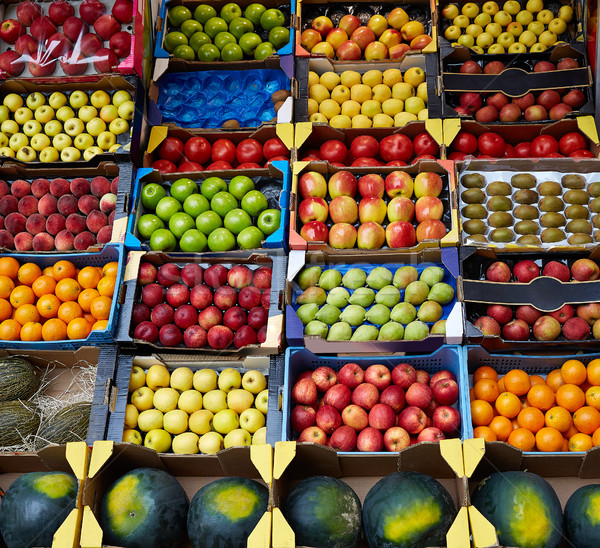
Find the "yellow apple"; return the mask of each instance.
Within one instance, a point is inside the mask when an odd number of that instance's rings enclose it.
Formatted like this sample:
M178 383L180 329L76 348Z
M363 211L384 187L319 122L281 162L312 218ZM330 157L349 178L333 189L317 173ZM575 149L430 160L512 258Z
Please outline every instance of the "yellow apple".
M171 435L163 429L154 429L149 431L146 435L144 439L144 445L149 448L154 450L158 453L162 453L166 452L170 449L171 445Z
M329 91L326 87L319 83L314 85L309 88L309 97L315 99L319 104L330 97Z
M153 401L154 391L147 386L143 386L135 390L131 395L131 402L139 411L143 411L148 410L153 408ZM51 146L46 148L52 148ZM43 153L45 149L41 152Z
M376 114L381 113L381 104L377 101L371 99L364 102L361 106L361 114L365 115L372 119Z
M178 367L171 373L170 382L170 386L175 389L181 392L192 389L193 385L193 379L194 373L190 368L186 367Z
M444 35L445 38L450 41L456 40L461 34L462 30L461 32L461 28L455 25L451 25L445 30Z
M240 427L246 430L252 434L265 425L265 415L259 410L255 408L248 408L241 413L239 417L239 421Z
M361 104L368 100L370 100L372 96L372 90L370 86L363 84L355 84L350 88L351 94L351 100L355 101Z
M402 78L402 72L398 69L388 69L383 72L383 78L382 83L391 88L395 84L403 81Z
M216 413L213 418L213 426L214 430L222 434L226 434L235 429L239 427L239 416L234 410L230 409L225 409Z
M261 411L262 413L266 415L268 410L268 389L265 389L258 394L255 399L255 407Z
M313 71L309 71L308 78L308 86L309 88L319 83L320 82L320 78L318 74L317 73Z
M188 423L189 429L196 434L201 435L211 431L212 427L212 421L214 414L206 409L202 409L195 412L189 416Z
M469 35L473 36L475 38L480 34L483 32L483 28L480 25L476 24L470 24L466 29L466 33Z
M330 91L332 91L336 86L340 84L340 76L336 73L331 71L327 71L321 75L318 82Z
M361 106L357 101L349 100L342 103L341 108L341 115L345 115L351 119L356 115L360 114L360 110Z
M351 127L351 119L349 115L343 114L339 114L334 116L329 120L329 124L333 127L341 129L346 129Z
M391 91L390 87L384 84L376 84L372 89L372 99L381 103L390 98L391 98Z
M186 412L179 409L175 409L166 413L163 418L163 428L168 432L175 435L180 434L188 430L188 415Z
M374 115L373 120L373 127L393 127L394 122L393 117L387 114L383 113L379 113Z
M473 35L468 34L464 34L460 36L459 36L457 40L457 44L463 46L468 47L472 47L475 43L475 39Z
M226 403L227 394L220 390L212 390L204 394L203 399L203 404L204 408L214 413L222 410L227 409L227 401Z
M159 388L166 388L170 386L170 375L168 369L164 365L160 364L156 364L151 366L148 370L146 374L146 382L147 386L153 390L157 390Z
M372 127L372 123L371 119L367 116L360 114L358 114L352 118L352 127L355 128L367 128Z
M266 427L262 427L253 434L252 439L252 445L259 445L266 444L266 435L267 431Z
M335 101L341 105L346 101L350 100L350 89L346 86L342 85L338 85L332 90L331 95L331 99Z
M133 365L130 376L128 391L130 393L145 385L146 381L146 375L143 369L137 365Z
M181 393L178 400L178 408L184 411L189 414L191 414L201 409L202 409L202 395L198 390L190 389L192 390L187 390Z
M249 432L243 429L235 429L227 434L224 439L224 448L226 449L230 447L242 446L246 446L251 445L251 436Z
M408 123L413 121L417 121L418 117L414 114L409 112L402 112L397 114L394 118L394 127L402 127Z
M502 54L506 52L505 48L500 44L496 43L491 45L488 49L488 53L491 54Z
M323 114L328 120L337 115L341 112L341 108L340 104L336 101L332 99L326 99L319 104L319 113Z
M308 102L308 115L310 116L315 113L318 113L318 108L319 104L318 103L315 99L309 97Z
M163 424L163 413L156 409L150 409L141 412L138 417L138 427L142 432L147 432L153 429L158 429L162 428Z
M399 99L390 98L382 103L382 109L383 113L393 117L398 113L404 111L404 102Z
M533 21L534 18L532 13L530 11L522 10L516 16L516 21L518 22L525 27L526 26Z
M213 454L217 453L223 449L224 441L222 436L217 432L208 432L200 437L198 444L199 451L204 454Z
M399 99L405 102L407 98L415 95L415 88L410 84L406 82L401 82L403 83L398 83L393 86L392 91L392 98Z
M218 375L216 371L212 369L205 368L195 372L193 378L193 388L200 392L205 393L217 389L217 383Z
M199 451L198 443L199 441L199 437L196 433L190 432L186 432L175 436L172 441L172 447L173 453L178 454L197 454Z
M154 407L164 413L168 412L177 408L177 404L179 396L179 394L176 389L170 388L159 388L155 393L153 399L153 403Z
M492 22L492 17L489 13L482 12L474 19L473 23L483 28L488 24Z
M138 445L143 445L143 440L141 434L137 430L131 429L126 429L123 433L122 441L128 443L132 443Z
M138 422L139 412L135 405L131 404L127 404L126 407L124 424L126 428L132 429L137 427Z
M227 402L228 408L233 410L240 414L245 410L251 407L254 402L254 394L253 394L247 390L241 389L234 389L227 394Z
M404 82L409 84L415 88L421 83L425 81L425 72L419 67L413 67L409 69L404 73Z
M417 87L416 96L422 99L425 104L427 104L427 82L423 82Z
M327 117L323 114L319 112L317 112L310 116L309 121L312 123L323 123L327 124L329 122L328 121Z
M426 120L429 118L427 109L423 109L425 110L422 110L418 113L417 118L420 121Z
M356 71L347 70L341 73L341 84L346 86L349 88L357 84L362 84L362 79L361 74Z

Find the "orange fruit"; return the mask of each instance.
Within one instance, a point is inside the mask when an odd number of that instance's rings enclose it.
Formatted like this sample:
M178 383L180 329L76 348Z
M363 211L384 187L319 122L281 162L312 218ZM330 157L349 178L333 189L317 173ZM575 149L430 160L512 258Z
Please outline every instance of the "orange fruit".
M118 262L114 261L106 264L102 269L103 276L110 276L117 277L118 271Z
M593 407L600 410L600 386L592 386L585 391L586 405Z
M90 309L90 313L98 320L107 320L109 317L112 304L112 299L106 296L101 296L95 298L91 303Z
M517 396L513 393L509 392L502 392L498 397L495 403L495 407L499 414L503 416L507 417L511 419L517 416L521 409L521 402Z
M74 279L70 278L64 278L58 282L55 289L55 293L58 298L63 302L70 301L76 301L81 291L81 287L78 282Z
M29 322L24 324L21 328L20 335L20 339L23 341L38 341L42 340L42 324L38 322Z
M6 276L0 276L0 298L8 299L12 291L16 287L12 279Z
M470 401L474 401L475 399L474 394L474 390L475 389L471 388L469 390L469 395Z
M38 298L43 295L55 293L54 292L56 285L56 281L52 277L45 275L41 275L34 281L31 287L35 294Z
M108 324L107 320L97 320L92 326L92 330L104 330L107 328Z
M502 377L497 380L500 393L505 392L506 392L506 389L504 383L504 377Z
M568 439L579 432L579 431L573 423L566 432L562 432L564 438Z
M568 441L568 451L580 451L584 452L590 449L594 446L592 436L582 433L578 433L570 437Z
M67 325L61 320L57 318L51 318L44 323L42 327L42 336L43 340L48 341L52 341L65 340L67 337Z
M91 331L92 326L86 319L79 317L81 318L76 318L70 321L67 327L67 335L69 339L84 339L88 336Z
M560 369L556 369L549 372L546 378L546 384L551 387L555 394L561 386L565 384L565 382L562 377L561 371Z
M540 384L546 384L546 382L544 378L538 375L530 375L530 379L531 385L532 386Z
M506 391L521 396L527 394L531 386L531 383L528 374L522 370L518 369L513 369L504 376L504 384Z
M41 268L37 264L33 263L25 263L19 268L17 276L18 281L22 284L30 286L34 283L34 281L42 275Z
M18 271L20 266L19 262L13 257L7 256L0 258L0 276L6 276L13 280L17 278Z
M36 306L41 317L47 319L56 317L61 303L57 296L53 294L49 294L43 296L38 299Z
M99 282L102 278L102 276L95 267L90 266L86 266L78 273L77 280L83 289L91 288L96 288Z
M474 395L475 399L480 399L492 403L495 401L499 394L499 391L497 383L495 380L488 378L483 378L475 383L474 388Z
M14 341L19 340L21 328L21 326L16 320L12 319L6 319L0 323L0 340L5 340Z
M11 293L9 299L11 304L15 309L24 304L32 304L36 301L34 291L28 286L23 285L15 287Z
M549 410L545 414L545 422L546 426L553 427L561 432L565 432L569 429L572 424L572 417L568 410L564 408L559 406L555 406Z
M545 426L538 431L535 435L535 442L538 450L544 452L557 452L562 450L563 444L563 436L556 428Z
M562 365L561 370L561 375L565 383L570 384L581 385L587 378L587 371L585 365L581 361L577 360L568 360Z
M476 383L480 380L485 378L486 379L491 379L497 382L498 378L498 374L492 367L488 366L481 366L476 369L473 375L473 382Z
M558 405L563 407L572 413L574 412L585 404L585 394L579 386L572 384L566 384L561 386L556 393L556 402Z
M50 266L43 269L42 274L51 277L53 277L53 267Z
M600 359L594 359L588 363L587 368L587 380L591 385L596 386L600 386Z
M595 447L599 445L600 445L600 428L596 430L592 436L592 438L593 446Z
M83 318L87 320L90 324L94 324L97 321L92 314L88 313L84 313L83 316ZM105 321L107 320L102 320Z
M534 407L528 407L520 411L517 417L517 422L520 427L526 428L532 432L535 433L541 429L545 424L544 414L538 409Z
M83 318L83 312L80 306L77 302L72 301L68 301L61 304L58 310L58 318L68 324L71 321L76 318Z
M112 297L114 293L116 282L116 278L111 276L107 276L102 278L97 285L97 289L101 296L105 296Z
M535 438L534 434L530 431L524 428L519 427L512 431L507 440L509 444L522 450L523 451L530 451L534 448L535 444Z
M475 438L482 438L486 441L489 442L493 441L497 441L497 438L494 432L487 426L479 426L474 429L473 434Z
M510 420L506 417L499 415L494 416L492 420L488 426L494 433L498 441L507 441L508 438L513 429L513 426Z
M9 301L5 299L0 299L0 321L3 321L11 317L11 316L13 312L13 308Z
M40 322L40 316L38 311L35 305L31 304L26 304L22 305L16 309L14 315L14 319L22 326L29 322Z
M493 417L493 409L489 402L482 400L474 400L471 404L471 409L472 421L473 425L478 426L487 426L491 421Z
M555 395L552 389L547 384L537 384L532 386L527 394L527 401L530 406L535 407L545 412L553 406L555 402Z
M57 282L63 279L68 278L76 278L76 268L70 261L62 260L54 264L52 269L53 277Z
M583 406L573 413L573 423L580 432L590 435L594 433L594 431L600 427L600 411L590 406Z
M78 297L78 302L84 312L89 312L90 310L91 302L96 298L100 296L99 292L95 289L87 288L80 293Z

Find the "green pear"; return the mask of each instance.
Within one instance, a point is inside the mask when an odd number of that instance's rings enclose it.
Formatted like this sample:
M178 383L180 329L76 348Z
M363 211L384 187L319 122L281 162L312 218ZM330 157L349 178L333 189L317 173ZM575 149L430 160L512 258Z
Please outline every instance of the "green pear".
M375 326L366 325L362 325L356 329L351 338L351 341L368 341L377 340L379 331Z
M404 289L412 282L418 280L418 273L415 267L411 266L404 266L397 269L394 275L393 280L393 284L396 288L400 289Z
M305 290L302 294L297 297L296 302L301 305L304 304L315 303L320 306L326 303L326 294L325 290L319 287L313 287L311 286Z
M360 306L356 305L348 305L342 312L340 316L340 321L345 322L352 326L358 326L363 324L366 312L364 308Z
M317 266L314 266L303 269L298 276L298 284L300 289L304 290L312 286L316 286L318 282L322 272L321 267Z
M346 341L351 339L352 333L352 328L348 323L344 322L337 322L330 327L329 332L327 336L327 341Z
M429 329L426 323L416 320L406 325L404 332L404 340L421 340L427 337L429 333Z
M315 319L325 323L329 326L335 323L338 319L340 315L340 310L333 305L329 304L325 304L316 314Z
M318 285L324 289L324 290L329 291L334 288L340 286L342 281L342 276L340 272L334 269L324 270L319 279Z
M427 299L429 292L429 286L425 282L419 281L412 282L406 287L404 295L404 301L412 304L416 306L421 304Z
M367 311L365 315L366 320L371 323L379 326L383 325L389 321L390 315L390 309L382 304L376 304Z
M352 268L346 272L342 279L343 286L349 289L353 290L364 286L367 277L366 273L362 270L357 268Z
M436 283L431 289L427 297L428 300L434 301L442 305L446 305L452 301L455 295L454 289L450 285L443 283Z
M401 324L396 322L390 321L382 326L379 331L378 340L392 341L401 340L403 339L404 332L404 328Z
M299 307L296 313L298 317L305 326L314 319L316 314L319 310L319 306L315 303L309 303L303 305Z
M305 335L310 336L318 336L322 338L327 337L328 331L328 326L324 323L317 320L313 320L306 325L304 332Z
M445 336L446 330L446 320L439 320L433 325L431 329L430 334L444 334Z
M350 297L350 293L346 289L342 287L335 287L330 291L328 292L326 301L327 303L335 306L340 309L344 308L348 303Z
M386 285L376 293L375 300L378 304L382 304L391 309L400 302L400 292L397 288L392 285Z
M367 285L372 288L376 290L380 290L385 286L391 284L393 277L391 272L387 268L381 267L377 267L371 271L366 280Z
M365 287L361 287L354 290L348 301L349 303L361 306L365 308L370 306L374 301L375 297L375 293L372 289Z
M390 316L391 320L403 324L401 325L406 325L415 320L417 316L417 311L415 307L411 304L407 302L403 302L396 305L392 310Z
M424 301L419 308L417 315L418 319L426 323L434 323L440 319L444 313L440 304L434 301Z
M442 281L444 277L444 269L440 267L435 266L431 266L424 269L421 273L419 280L424 282L430 287Z

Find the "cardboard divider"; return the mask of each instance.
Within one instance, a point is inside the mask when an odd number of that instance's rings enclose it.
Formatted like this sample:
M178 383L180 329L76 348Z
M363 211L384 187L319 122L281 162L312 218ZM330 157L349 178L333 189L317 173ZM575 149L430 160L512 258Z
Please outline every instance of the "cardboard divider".
M280 250L265 250L258 252L245 251L207 254L168 254L160 252L149 252L133 251L129 253L122 297L122 307L115 339L124 348L152 348L162 351L191 353L196 356L203 355L211 356L220 355L226 356L269 355L279 353L282 343L283 321L283 295L287 265L287 256ZM198 264L206 268L212 264L222 264L227 265L245 264L251 267L272 266L272 280L267 328L267 337L264 343L251 345L237 349L233 346L223 350L216 350L207 346L199 349L192 349L184 346L166 347L156 343L152 344L133 338L132 313L134 304L139 301L140 290L136 283L141 262L149 262L157 266L167 263L174 263L181 266L190 263Z
M443 160L421 160L409 166L347 167L333 167L329 164L324 162L295 162L292 167L292 182L290 198L290 249L295 250L320 251L333 255L341 254L346 255L349 249L336 249L327 242L308 242L301 235L302 223L298 215L298 208L302 200L298 190L298 181L303 174L312 171L320 173L327 179L336 172L347 171L359 178L363 175L374 173L380 174L384 178L391 173L397 171L407 172L413 178L420 172L433 172L439 174L443 181L443 185L440 199L444 206L444 213L441 219L448 232L441 238L437 240L425 240L418 242L412 248L401 248L402 253L422 250L429 247L452 247L457 245L458 230L456 184L454 168L454 163ZM357 256L370 254L379 250L353 248L352 252ZM387 252L398 253L399 248L390 248L386 247L382 248ZM328 218L328 229L332 225ZM356 221L355 226L360 226L360 222ZM417 226L416 220L413 220L413 225Z

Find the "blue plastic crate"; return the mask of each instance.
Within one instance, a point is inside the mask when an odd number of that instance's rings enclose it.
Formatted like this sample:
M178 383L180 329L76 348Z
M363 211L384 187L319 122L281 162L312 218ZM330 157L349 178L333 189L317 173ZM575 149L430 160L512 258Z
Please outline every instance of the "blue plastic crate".
M320 356L300 347L291 347L286 350L284 383L282 389L282 441L294 440L290 422L290 414L294 405L291 399L291 393L294 382L298 375L304 371L323 366L328 366L337 371L347 363L356 363L364 369L373 364L382 364L391 369L400 363L408 363L416 369L422 369L430 373L445 369L451 371L456 377L459 388L459 401L453 406L458 408L461 418L461 440L467 439L472 432L468 427L470 423L470 411L467 372L461 346L446 345L431 354L426 354L406 356L401 355L353 356L338 357L332 356ZM370 453L380 455L388 452ZM342 454L356 454L357 452L348 453L340 452Z
M93 330L86 339L79 339L55 341L38 341L34 342L16 341L0 341L0 348L31 349L49 349L74 350L83 346L98 346L104 344L114 344L113 336L116 329L118 312L120 306L119 302L120 290L123 284L123 278L125 266L125 249L123 245L111 243L105 245L101 251L96 253L88 252L77 254L40 253L36 255L12 253L10 256L18 260L21 264L31 262L39 265L42 270L47 267L52 266L60 260L67 260L71 262L78 268L82 268L86 266L101 266L114 261L118 261L118 274L110 314L108 320L107 328L103 330Z
M278 249L283 248L287 250L288 246L289 222L289 205L291 181L291 172L290 163L283 161L274 161L271 165L281 173L281 180L282 188L277 205L281 211L281 222L279 228L264 240L264 248ZM146 178L155 171L151 168L142 168L137 170L130 201L132 205L128 221L125 239L125 244L128 250L138 250L151 251L148 243L140 240L137 229L137 221L145 212L141 203L141 192ZM222 173L215 171L206 171L194 174L193 178L201 181L210 177L218 176ZM162 182L163 186L168 187L172 184L171 180ZM233 177L227 176L223 178L228 182ZM245 171L241 169L238 175L245 175ZM170 253L182 253L180 250ZM209 248L203 253L210 253ZM250 177L254 180L258 177Z

